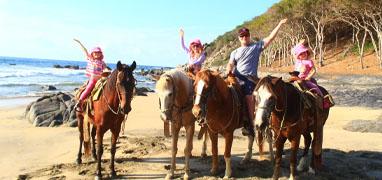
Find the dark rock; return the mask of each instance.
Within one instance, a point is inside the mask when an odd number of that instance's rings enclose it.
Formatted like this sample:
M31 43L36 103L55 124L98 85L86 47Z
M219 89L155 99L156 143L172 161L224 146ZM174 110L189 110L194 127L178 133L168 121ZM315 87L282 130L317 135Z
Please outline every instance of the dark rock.
M36 127L51 127L60 125L64 123L68 123L73 121L77 121L74 113L72 113L75 102L73 99L73 95L59 92L55 94L44 96L38 99L27 106L25 114L26 119Z
M367 120L353 120L344 126L343 129L354 132L369 132L378 133L382 133L382 120L375 121Z
M58 89L54 86L50 85L46 85L41 88L46 91L56 90Z
M136 87L134 95L139 96L147 96L147 94L145 93L150 92L154 92L154 91L148 88L144 87Z
M73 69L77 70L81 68L77 65L67 65L63 66L56 64L52 66L55 68L62 68Z

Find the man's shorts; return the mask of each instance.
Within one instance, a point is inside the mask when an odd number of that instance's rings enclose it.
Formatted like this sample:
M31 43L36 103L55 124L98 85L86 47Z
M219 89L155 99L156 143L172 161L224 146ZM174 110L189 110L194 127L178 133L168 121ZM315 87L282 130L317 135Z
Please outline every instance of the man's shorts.
M235 72L235 76L239 78L239 80L243 82L245 84L241 85L242 90L245 96L246 95L252 95L253 92L255 88L256 84L252 81L250 80L245 76L239 73Z

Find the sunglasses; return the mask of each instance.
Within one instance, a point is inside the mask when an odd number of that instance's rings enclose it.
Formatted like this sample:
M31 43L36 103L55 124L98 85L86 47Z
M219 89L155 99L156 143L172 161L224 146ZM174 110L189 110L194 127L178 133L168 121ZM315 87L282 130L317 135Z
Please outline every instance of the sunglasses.
M201 45L199 44L193 44L190 46L195 47L201 47Z
M249 37L249 35L239 35L240 38L247 37Z

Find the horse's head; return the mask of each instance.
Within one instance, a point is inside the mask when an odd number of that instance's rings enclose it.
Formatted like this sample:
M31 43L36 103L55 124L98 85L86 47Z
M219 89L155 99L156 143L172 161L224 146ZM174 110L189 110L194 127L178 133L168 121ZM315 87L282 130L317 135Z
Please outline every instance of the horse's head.
M120 101L120 106L125 114L129 113L131 110L131 102L133 95L136 81L135 80L133 74L133 72L136 67L136 62L134 61L130 66L123 64L119 61L118 60L117 66L116 83L116 87L115 87L118 94L118 97Z
M269 120L272 110L281 110L284 104L284 101L282 93L284 93L283 88L283 82L281 78L274 77L270 76L266 76L259 81L257 85L253 94L255 98L256 105L255 120L255 126L257 130L262 130L269 125Z
M172 119L172 108L174 104L175 98L175 86L173 77L169 74L165 73L159 79L156 84L156 91L159 97L159 105L161 113L160 118L164 121L168 121Z
M194 88L195 96L194 105L192 109L192 112L195 117L199 119L204 118L206 114L206 109L207 101L208 97L212 94L213 89L216 85L216 79L219 74L210 70L206 69L201 71L196 74L194 84Z

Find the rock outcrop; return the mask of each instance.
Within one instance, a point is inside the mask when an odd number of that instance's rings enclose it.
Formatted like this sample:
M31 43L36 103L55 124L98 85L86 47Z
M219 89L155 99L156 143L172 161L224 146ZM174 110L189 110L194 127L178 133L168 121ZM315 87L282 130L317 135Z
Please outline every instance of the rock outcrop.
M75 113L74 108L75 102L73 99L73 95L60 92L55 94L51 95L44 96L38 99L27 106L25 114L25 118L36 127L53 127L58 126L63 124L67 124L69 126L73 127L77 126L77 122Z

